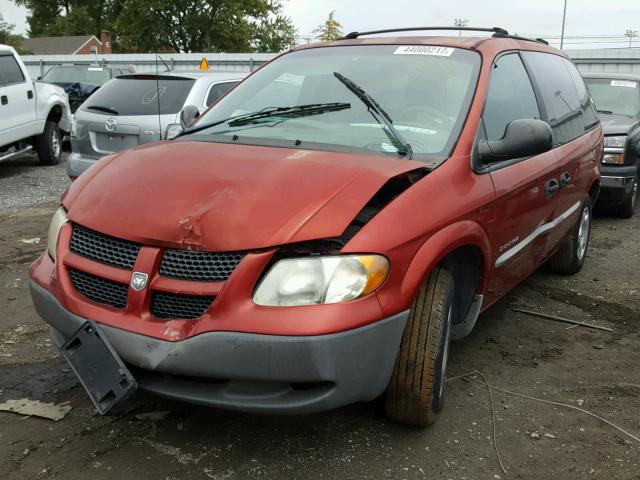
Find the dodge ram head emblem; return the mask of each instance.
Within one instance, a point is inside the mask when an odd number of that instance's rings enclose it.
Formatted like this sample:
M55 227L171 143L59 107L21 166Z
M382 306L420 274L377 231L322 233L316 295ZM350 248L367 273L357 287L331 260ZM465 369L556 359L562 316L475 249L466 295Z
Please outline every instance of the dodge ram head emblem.
M105 125L106 130L110 131L112 132L116 130L117 126L117 120L114 118L108 118L110 119L106 120Z
M139 272L134 272L131 278L131 287L136 291L141 291L146 287L148 279L148 274Z

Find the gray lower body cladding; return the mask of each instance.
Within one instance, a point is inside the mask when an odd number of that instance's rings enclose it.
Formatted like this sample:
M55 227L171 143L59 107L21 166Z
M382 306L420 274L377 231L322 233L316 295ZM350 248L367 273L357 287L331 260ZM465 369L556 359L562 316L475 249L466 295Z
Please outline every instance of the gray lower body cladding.
M169 342L104 325L102 329L119 355L131 368L140 388L170 398L208 406L245 411L286 414L301 414L327 410L360 401L369 401L383 393L391 375L408 313L405 311L366 326L340 333L314 336L283 336L230 332L209 332L177 342ZM31 294L38 313L49 323L53 340L58 346L87 320L68 312L49 291L31 281Z

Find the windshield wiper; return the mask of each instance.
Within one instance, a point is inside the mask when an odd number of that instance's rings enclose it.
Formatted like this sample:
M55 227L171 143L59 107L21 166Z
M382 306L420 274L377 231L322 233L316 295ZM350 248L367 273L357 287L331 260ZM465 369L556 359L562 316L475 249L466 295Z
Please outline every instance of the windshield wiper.
M354 82L338 72L334 72L334 76L342 83L364 103L377 121L385 125L395 141L400 145L401 149L398 150L398 154L405 156L411 160L413 153L411 145L407 142L399 131L393 126L393 121L385 111L364 89Z
M238 126L248 124L260 119L276 116L291 118L301 117L315 115L333 111L339 111L352 108L350 103L336 102L330 103L308 104L290 107L273 107L254 113L235 118L227 122L229 126Z
M111 108L102 106L95 106L91 105L84 108L94 110L101 111L115 115L118 115L118 111L115 110Z
M342 102L334 102L332 103L325 103L307 104L289 107L267 107L259 111L235 116L221 120L201 125L196 124L195 126L184 131L183 135L187 135L196 132L225 123L231 126L239 126L251 123L259 119L275 116L281 116L290 118L314 115L332 111L338 111L351 108L351 104Z
M613 114L613 111L607 110L602 110L598 109L597 111L598 113L609 114Z

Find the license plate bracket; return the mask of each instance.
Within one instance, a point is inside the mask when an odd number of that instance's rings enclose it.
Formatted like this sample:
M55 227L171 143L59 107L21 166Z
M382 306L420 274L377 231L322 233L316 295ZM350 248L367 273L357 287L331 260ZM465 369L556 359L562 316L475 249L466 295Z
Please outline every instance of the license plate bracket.
M61 347L61 353L73 370L100 414L105 415L116 413L137 389L137 382L115 350L97 323L92 321L86 321Z

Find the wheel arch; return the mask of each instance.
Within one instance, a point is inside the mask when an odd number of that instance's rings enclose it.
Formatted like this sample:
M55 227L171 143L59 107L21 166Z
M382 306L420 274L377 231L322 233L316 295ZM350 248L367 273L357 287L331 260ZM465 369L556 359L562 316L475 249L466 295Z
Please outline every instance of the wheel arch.
M462 221L450 225L439 231L427 240L418 250L408 268L403 280L402 291L410 298L414 298L420 287L426 280L433 269L437 266L442 266L452 273L456 286L461 285L457 288L455 301L458 306L454 323L462 321L469 309L476 294L481 294L485 291L490 272L491 260L491 249L489 240L485 231L478 223L471 221Z
M61 105L59 104L55 104L53 105L52 105L46 118L47 121L54 121L58 124L61 119L63 114L63 109Z
M600 191L600 179L595 179L592 183L588 191L588 195L591 197L592 205L595 205Z

